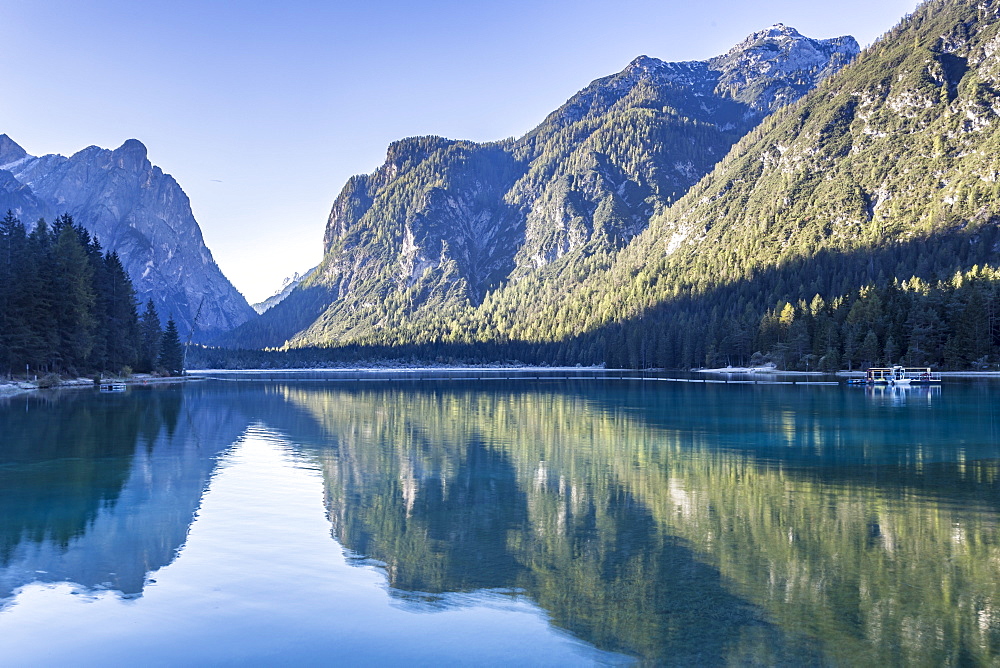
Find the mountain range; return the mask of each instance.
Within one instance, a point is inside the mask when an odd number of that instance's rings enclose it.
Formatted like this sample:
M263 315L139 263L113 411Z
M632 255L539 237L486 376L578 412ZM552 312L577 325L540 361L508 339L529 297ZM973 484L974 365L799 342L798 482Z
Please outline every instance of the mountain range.
M593 81L523 137L483 143L425 136L393 142L380 169L350 179L332 204L320 266L290 282L254 313L217 270L179 185L147 161L144 147L132 139L114 151L91 147L71 157L32 157L6 137L0 137L0 203L28 219L68 211L120 255L142 294L158 295L161 310L176 309L190 329L198 305L206 310L196 328L225 348L302 350L276 364L389 357L462 362L500 361L679 368L772 361L786 368L827 370L898 363L955 368L983 368L1000 361L1000 123L1000 7L992 0L928 0L862 53L851 37L815 41L782 24L755 33L723 55L705 61L670 63L641 55L619 73ZM212 364L231 363L223 351Z
M132 138L113 151L92 145L68 157L58 155L32 156L6 135L0 135L0 211L12 211L31 229L40 217L50 222L65 212L97 238L105 250L117 251L142 303L152 298L163 321L172 316L183 334L193 331L199 340L232 329L256 315L245 299L224 276L207 248L187 197L176 181L149 161L145 145Z
M251 305L258 314L262 314L285 299L292 291L296 287L311 274L315 267L303 273L296 272L290 277L286 277L277 291L269 297L262 301Z
M773 362L784 368L829 370L893 364L979 370L1000 362L1000 91L1000 6L994 1L929 0L857 57L853 39L813 41L780 24L755 34L725 55L702 63L665 63L641 56L621 73L593 82L524 137L485 145L424 136L395 143L379 171L351 179L334 204L326 232L326 258L280 305L222 340L227 346L305 348L296 360L399 358L680 368Z
M500 331L511 340L555 341L539 334L538 323L558 323L574 357L635 366L651 362L668 368L747 362L756 351L781 364L806 369L811 364L830 369L900 362L956 368L982 367L1000 351L998 274L1000 177L1000 69L996 57L1000 36L1000 10L996 3L940 0L924 4L853 62L796 103L774 113L733 147L729 154L681 199L652 217L648 229L599 267L577 278L564 276L506 288L473 315L468 328L486 340Z
M430 341L440 337L444 323L482 306L490 294L533 279L557 265L564 271L590 271L581 262L594 253L613 253L624 247L711 170L741 138L770 113L794 101L852 60L860 50L853 37L813 40L782 24L753 34L725 54L707 61L671 63L640 55L621 72L592 82L522 138L482 144L431 136L404 139L389 146L385 164L374 173L351 178L334 202L325 232L325 256L318 268L279 304L222 339L223 343L249 347L365 342L388 331L407 331L400 340Z

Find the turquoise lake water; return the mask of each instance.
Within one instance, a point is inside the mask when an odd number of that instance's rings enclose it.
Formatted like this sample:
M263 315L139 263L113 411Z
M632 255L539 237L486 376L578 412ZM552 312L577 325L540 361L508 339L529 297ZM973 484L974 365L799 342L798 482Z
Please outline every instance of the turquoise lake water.
M0 402L0 662L4 665L574 665L647 663L665 665L989 665L1000 660L1000 382L967 382L902 390L815 386L715 385L618 380L395 382L391 383L203 382L102 394L88 390L23 396Z

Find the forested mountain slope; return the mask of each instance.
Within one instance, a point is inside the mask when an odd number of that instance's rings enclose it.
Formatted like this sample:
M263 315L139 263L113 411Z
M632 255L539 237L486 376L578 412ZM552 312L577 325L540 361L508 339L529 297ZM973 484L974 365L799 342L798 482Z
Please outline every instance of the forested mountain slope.
M616 252L647 227L650 218L665 209L707 173L732 145L770 112L794 100L852 59L859 49L852 37L813 41L780 24L752 35L725 55L703 62L667 63L642 55L620 73L594 81L524 137L486 144L431 137L410 138L390 145L385 164L376 173L351 178L333 205L325 236L326 256L318 269L280 304L224 339L230 345L263 346L326 344L366 340L394 330L413 332L424 340L502 287L546 272L553 263L586 271L586 255Z
M379 332L362 343L391 346L413 342L474 356L500 355L526 360L676 367L747 363L757 351L784 366L806 369L902 362L964 368L995 362L1000 341L998 282L1000 199L1000 22L996 1L938 0L924 4L864 54L800 101L767 118L682 199L654 216L649 227L619 253L595 252L573 263L554 263L547 272L507 285L455 319Z
M747 360L753 351L770 352L779 363L800 367L905 362L963 367L996 355L998 340L996 270L1000 248L1000 93L1000 10L995 2L943 0L926 3L853 63L800 102L768 118L682 200L653 219L649 229L615 259L610 270L590 277L574 292L554 282L536 287L533 306L514 313L509 337L531 339L532 322L566 323L567 329L596 332L619 344L576 354L601 355L620 363L683 366ZM498 309L490 303L476 321L498 323ZM525 292L498 297L510 304Z

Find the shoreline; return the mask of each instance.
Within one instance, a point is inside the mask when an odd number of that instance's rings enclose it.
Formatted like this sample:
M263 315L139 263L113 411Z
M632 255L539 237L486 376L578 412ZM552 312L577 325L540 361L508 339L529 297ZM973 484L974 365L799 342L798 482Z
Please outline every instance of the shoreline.
M92 378L71 378L69 379L61 379L58 383L45 387L39 386L38 381L0 381L0 400L38 391L49 390L83 389L97 387ZM141 374L128 378L104 378L100 384L108 383L134 385L169 384L204 380L201 376L190 375L175 377L158 377Z
M653 373L666 375L684 370L643 369L611 369L600 366L438 366L382 367L359 366L355 367L292 369L192 369L183 376L161 377L140 374L127 378L106 378L101 382L130 385L160 385L212 380L212 376L252 376L239 380L253 380L253 376L287 375L289 380L309 374L354 374L357 381L362 376L376 377L397 374L413 375L413 380L420 380L419 375L436 373L453 374L449 379L476 379L476 375L465 377L459 374L474 374L497 377L501 374L524 375L534 374L537 379L559 379L573 375L602 374L613 380L617 374L640 374ZM816 376L833 376L846 379L864 377L865 372L841 370L836 372L787 371L769 367L726 367L710 369L690 369L690 373L722 375L787 376L811 377ZM96 386L92 378L63 379L51 386L41 387L37 381L0 381L0 401L40 390L60 390L92 388ZM941 378L972 380L1000 379L1000 371L940 371ZM551 374L566 374L566 376L544 377ZM259 380L285 380L263 378ZM436 380L431 376L426 380Z
M780 370L774 367L725 367L721 368L703 368L691 369L692 372L699 373L730 374L761 374L784 375L809 376L816 376L835 375L827 372L817 371L792 371ZM840 372L836 372L838 376Z
M601 366L533 366L469 365L465 366L453 365L420 365L418 366L368 366L334 367L284 368L228 369L193 369L188 372L195 375L215 374L241 374L290 373L288 374L355 372L378 373L416 372L520 372L532 373L543 372L614 372L625 371L639 373L643 370L623 369L611 369Z
M724 367L726 368L703 369L691 369L695 373L730 374L749 374L803 376L835 376L841 378L865 378L866 372L862 370L853 371L841 370L834 372L804 371L789 371L768 367ZM1000 371L978 371L967 370L963 371L935 371L943 378L960 378L969 379L1000 378Z

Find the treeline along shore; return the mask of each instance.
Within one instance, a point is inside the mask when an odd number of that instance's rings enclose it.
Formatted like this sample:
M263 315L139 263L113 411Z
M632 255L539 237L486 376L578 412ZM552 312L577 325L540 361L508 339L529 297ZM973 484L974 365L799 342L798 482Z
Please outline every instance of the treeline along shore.
M996 369L1000 358L1000 270L989 264L975 264L941 278L887 279L884 273L854 289L816 291L811 299L779 299L768 307L765 296L786 293L793 267L757 284L755 292L748 283L704 295L680 297L633 317L561 338L540 336L530 340L474 339L471 329L465 338L429 336L422 342L379 340L331 346L256 350L190 346L189 368L301 368L391 363L396 365L455 364L492 364L682 369L773 363L778 369L834 372L900 363L955 371ZM184 351L172 316L164 329L151 299L139 316L135 290L116 253L104 252L98 240L66 214L50 224L40 219L30 230L10 211L0 222L0 376L51 374L69 375L151 373L179 375L185 365ZM945 243L934 250L937 255L954 250Z
M755 366L771 363L780 370L833 372L894 364L958 371L997 370L1000 350L1000 269L975 266L935 282L915 277L904 281L881 279L827 301L818 293L810 300L780 301L760 315L750 306L731 317L692 298L659 310L651 310L645 317L586 332L561 341L430 341L426 343L350 345L263 350L192 347L189 353L189 367L246 369L335 367L372 364L420 366L426 363L472 365L493 363L562 366L574 365L631 368L691 369L696 367Z

